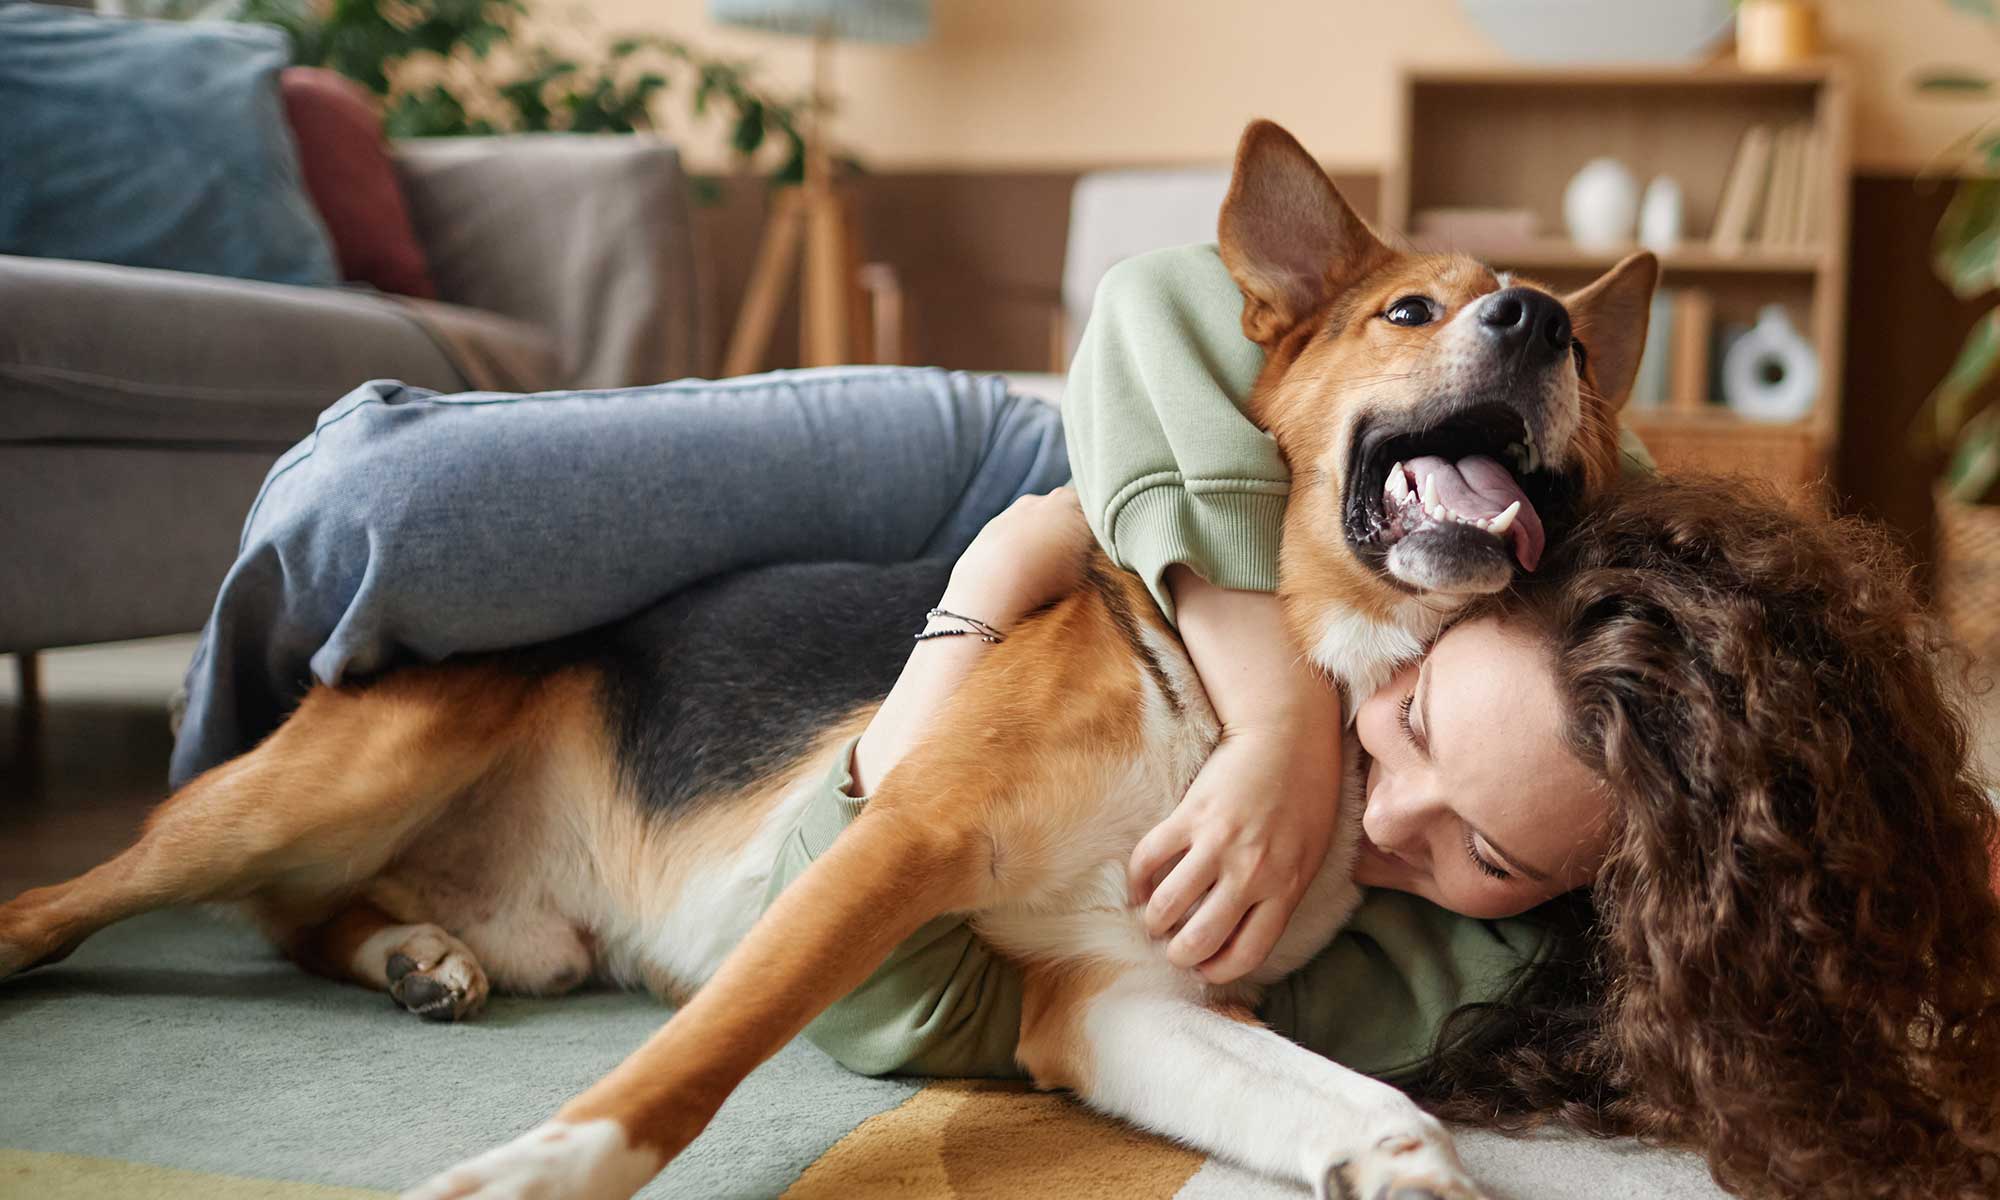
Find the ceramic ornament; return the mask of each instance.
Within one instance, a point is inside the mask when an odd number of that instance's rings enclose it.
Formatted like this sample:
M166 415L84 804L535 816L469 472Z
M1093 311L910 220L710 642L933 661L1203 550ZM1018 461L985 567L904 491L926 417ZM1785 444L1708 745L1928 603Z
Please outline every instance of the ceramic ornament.
M1731 345L1723 362L1722 391L1728 407L1747 419L1775 422L1789 422L1803 419L1811 412L1817 391L1819 368L1817 357L1811 345L1793 328L1782 306L1772 304L1760 310L1757 324Z
M1656 176L1648 186L1641 201L1638 224L1638 242L1645 248L1661 254L1672 252L1679 244L1683 228L1684 208L1682 189L1672 177Z
M1632 243L1637 216L1639 191L1635 178L1617 159L1601 157L1588 162L1572 179L1565 190L1563 202L1564 221L1571 238L1579 247L1588 250L1611 250Z

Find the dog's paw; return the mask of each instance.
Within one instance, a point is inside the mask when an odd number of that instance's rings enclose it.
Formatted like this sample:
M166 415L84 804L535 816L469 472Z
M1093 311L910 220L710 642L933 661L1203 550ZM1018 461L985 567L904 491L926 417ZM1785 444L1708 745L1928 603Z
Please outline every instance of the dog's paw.
M489 993L488 979L470 949L435 924L401 927L365 951L385 955L381 968L391 997L405 1009L428 1020L457 1021L472 1016L482 1008Z
M1343 1200L1486 1200L1486 1195L1468 1176L1442 1126L1426 1117L1419 1127L1379 1138L1370 1148L1329 1170L1315 1189L1316 1197L1339 1197Z
M552 1120L509 1143L447 1171L403 1195L402 1200L626 1200L644 1186L663 1166L658 1156L632 1147L622 1126L608 1119L574 1124Z

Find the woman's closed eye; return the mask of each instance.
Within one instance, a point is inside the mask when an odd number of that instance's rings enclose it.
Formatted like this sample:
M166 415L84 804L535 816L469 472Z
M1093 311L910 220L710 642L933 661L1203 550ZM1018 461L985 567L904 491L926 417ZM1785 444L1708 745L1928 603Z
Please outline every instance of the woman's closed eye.
M1469 824L1464 824L1462 836L1464 849L1467 856L1478 870L1496 880L1510 880L1514 878L1511 872L1495 863L1479 852L1474 828ZM1410 745L1428 756L1428 747L1425 740L1415 727L1412 716L1416 701L1416 689L1412 688L1398 703L1397 721L1403 735Z
M1411 746L1421 751L1424 747L1412 724L1411 716L1415 698L1414 687L1399 701L1397 721L1403 735Z
M1477 847L1474 831L1470 825L1464 826L1463 841L1465 852L1477 869L1496 880L1509 880L1513 878L1510 872L1493 863L1480 853Z

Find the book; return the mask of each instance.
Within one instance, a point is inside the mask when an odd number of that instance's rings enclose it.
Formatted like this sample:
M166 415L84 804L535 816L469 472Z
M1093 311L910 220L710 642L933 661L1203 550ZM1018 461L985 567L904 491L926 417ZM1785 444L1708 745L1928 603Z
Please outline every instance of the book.
M1774 134L1767 194L1754 241L1763 248L1775 248L1789 245L1797 195L1802 181L1801 163L1802 146L1800 130L1796 125L1786 125Z
M1805 249L1817 249L1822 237L1821 229L1825 220L1824 214L1828 199L1826 192L1827 141L1823 131L1816 125L1810 125L1806 135L1799 214L1793 245Z
M1712 248L1720 254L1737 254L1743 250L1759 211L1769 180L1773 133L1769 126L1753 125L1742 137L1718 201L1710 239Z
M1694 289L1679 289L1673 295L1669 407L1677 413L1699 413L1709 408L1709 364L1714 310L1713 299L1707 292Z
M1672 338L1674 291L1670 289L1657 289L1650 301L1647 332L1628 405L1633 410L1662 410L1668 405L1669 379Z

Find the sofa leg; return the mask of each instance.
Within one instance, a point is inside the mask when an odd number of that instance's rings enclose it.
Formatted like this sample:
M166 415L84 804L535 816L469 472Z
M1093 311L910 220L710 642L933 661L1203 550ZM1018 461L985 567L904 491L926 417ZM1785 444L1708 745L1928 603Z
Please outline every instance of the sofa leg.
M41 665L38 653L34 651L22 651L15 654L18 705L17 710L17 746L23 763L33 763L38 756L44 712L44 700L41 687Z

